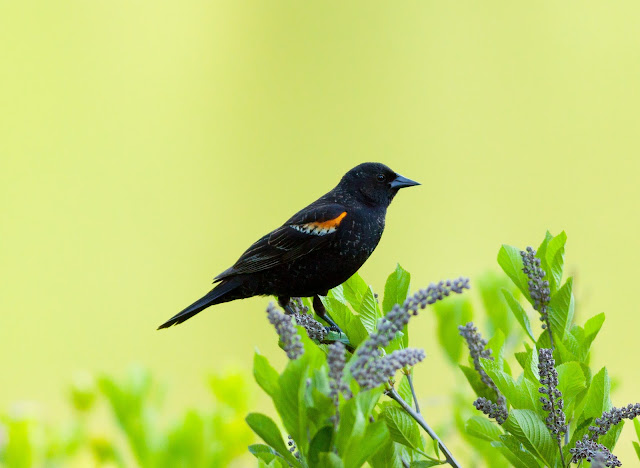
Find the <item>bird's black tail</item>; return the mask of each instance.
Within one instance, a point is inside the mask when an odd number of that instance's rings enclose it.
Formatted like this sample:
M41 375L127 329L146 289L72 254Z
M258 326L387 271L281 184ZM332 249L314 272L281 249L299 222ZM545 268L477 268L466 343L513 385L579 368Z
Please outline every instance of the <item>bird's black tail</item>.
M158 329L168 328L170 326L179 324L187 320L206 308L212 305L232 300L232 298L224 296L240 286L239 282L231 280L220 283L204 296L158 327Z

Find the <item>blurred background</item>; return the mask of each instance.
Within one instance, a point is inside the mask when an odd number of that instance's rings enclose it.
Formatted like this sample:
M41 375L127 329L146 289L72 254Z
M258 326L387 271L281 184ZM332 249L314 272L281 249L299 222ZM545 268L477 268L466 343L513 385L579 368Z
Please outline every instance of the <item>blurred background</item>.
M538 245L547 230L568 232L566 271L576 277L578 323L603 310L608 317L592 356L597 367L606 364L618 382L613 403L620 405L639 399L637 292L639 172L640 3L631 1L453 2L184 2L0 1L0 297L1 411L18 401L38 401L47 420L58 421L67 417L66 387L77 370L123 375L131 363L141 363L166 385L167 415L210 401L204 375L231 368L249 374L255 347L284 361L264 312L269 299L257 298L217 306L178 327L156 332L157 326L210 289L211 278L232 264L248 245L334 186L345 171L363 161L380 161L424 185L400 193L389 210L386 235L360 274L379 291L397 262L412 273L413 290L443 278L497 271L496 255L501 244ZM446 362L435 339L433 314L422 313L414 326L413 345L425 347L428 358L415 376L427 412L435 421L447 420L447 396L460 377ZM622 460L632 460L632 428L627 427L616 452ZM270 410L253 383L250 409ZM426 375L439 373L438 383Z

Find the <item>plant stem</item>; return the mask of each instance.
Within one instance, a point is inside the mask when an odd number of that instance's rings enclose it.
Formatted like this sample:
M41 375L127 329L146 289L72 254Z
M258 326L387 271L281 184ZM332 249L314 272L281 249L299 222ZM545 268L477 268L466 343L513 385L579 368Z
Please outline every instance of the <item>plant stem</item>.
M421 414L417 412L409 405L401 397L393 387L385 393L389 396L389 397L396 401L411 417L415 419L418 424L426 431L433 440L437 442L446 459L448 464L455 468L462 468L455 459L449 450L434 431L427 423Z
M555 346L553 336L551 329L550 322L547 315L547 319L545 322L548 333L550 339L550 343L552 351L556 350L555 349Z
M566 466L563 452L562 445L560 439L557 439L557 442L561 458L561 466L564 467Z
M418 414L420 414L420 410L416 393L414 388L413 381L411 373L411 371L408 372L410 373L405 374L409 384L413 398L415 406L415 409Z

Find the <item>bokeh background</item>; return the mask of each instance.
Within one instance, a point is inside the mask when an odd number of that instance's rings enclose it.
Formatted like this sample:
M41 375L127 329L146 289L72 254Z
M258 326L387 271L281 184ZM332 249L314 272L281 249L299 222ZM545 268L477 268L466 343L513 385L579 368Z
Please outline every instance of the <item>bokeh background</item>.
M1 410L20 400L39 401L51 421L66 417L66 385L77 369L122 374L131 362L142 363L168 385L167 396L172 412L209 400L202 376L226 368L250 369L254 347L284 360L263 311L269 299L259 298L216 306L179 327L157 332L156 326L208 290L212 277L229 266L250 243L335 185L344 172L362 161L380 161L424 185L401 192L390 208L384 240L360 273L379 290L397 261L412 273L414 289L441 278L499 270L495 260L500 244L538 245L546 230L568 232L567 270L576 277L578 322L604 310L608 317L592 357L597 365L606 364L618 383L613 402L621 404L640 399L637 289L640 122L640 3L635 1L445 2L424 1L390 2L149 2L67 0L0 2L0 351L2 367ZM425 348L429 358L418 368L417 381L428 414L437 421L447 419L447 396L459 378L447 365L433 333L434 317L424 312L414 325L413 342ZM628 426L615 453L634 463ZM255 389L254 410L267 405Z

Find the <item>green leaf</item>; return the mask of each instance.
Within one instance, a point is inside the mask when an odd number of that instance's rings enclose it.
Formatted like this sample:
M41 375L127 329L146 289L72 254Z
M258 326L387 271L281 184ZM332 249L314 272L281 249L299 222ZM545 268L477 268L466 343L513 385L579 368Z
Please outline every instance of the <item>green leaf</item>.
M463 325L472 320L473 310L470 300L466 297L451 297L446 301L440 301L432 305L437 317L438 335L439 342L446 352L447 355L454 364L458 363L462 354L464 340L459 335L458 326Z
M536 347L535 347L529 351L527 356L526 365L524 369L524 377L528 379L537 385L540 379L539 372L539 360L538 351Z
M278 428L273 420L267 416L259 413L250 413L246 418L247 423L256 434L260 437L270 446L274 449L294 467L299 467L301 466L297 459L290 453L286 445Z
M492 338L488 342L486 347L492 351L491 357L492 355L496 368L502 371L506 370L505 369L504 350L505 341L505 337L502 330L497 330Z
M553 441L547 428L541 418L534 411L528 410L516 409L510 411L509 416L503 427L517 439L528 450L550 466L554 466L556 455L556 450Z
M349 451L351 444L354 444L363 437L368 421L369 417L372 413L383 392L381 389L371 389L373 390L362 391L353 398L347 401L342 405L340 410L341 414L339 426L335 438L334 442L337 447L340 454L344 454Z
M342 331L346 333L352 346L356 347L369 336L369 335L360 318L351 311L347 305L332 297L324 297L320 296L321 300L325 306L330 315L335 321Z
M411 463L410 468L427 468L435 466L441 466L447 463L440 463L439 461L423 460L418 460L420 461L415 461Z
M529 337L534 343L536 342L531 325L529 318L524 309L520 303L511 293L511 292L505 289L502 289L502 293L511 311L518 322Z
M299 326L299 333L305 352L301 357L295 360L289 360L285 369L278 379L280 391L272 398L279 414L285 429L298 443L299 448L304 454L309 441L306 435L310 429L309 425L314 429L324 422L308 419L307 407L309 404L305 396L307 392L311 392L311 388L307 386L307 381L313 377L314 370L319 368L326 360L326 356L308 337Z
M272 398L279 390L278 380L279 376L278 372L272 367L265 356L256 351L254 355L253 373L256 381L261 388Z
M514 436L505 434L505 435L500 436L500 442L492 442L491 445L497 448L504 457L512 464L514 468L532 468L540 466L540 462L527 450L523 446Z
M384 408L382 415L386 423L392 440L413 449L422 451L424 449L420 435L420 430L415 420L408 415L404 410L394 406Z
M503 371L484 368L487 373L498 389L512 406L517 409L526 409L534 411L538 411L538 407L537 402L539 398L538 387L532 381L522 378L517 381ZM487 360L482 360L483 364Z
M546 267L547 279L550 284L550 289L552 295L557 291L561 283L563 271L564 261L565 244L567 239L566 233L563 230L561 233L549 241L544 256L546 260Z
M496 396L495 392L487 387L482 381L480 376L477 371L473 368L462 365L459 365L459 367L462 371L470 385L478 397L483 397L494 401L496 400Z
M577 395L586 389L586 380L580 363L573 361L571 362L564 363L556 367L559 383L558 388L561 392L566 406L569 406L573 401Z
M319 461L318 468L344 468L344 464L339 456L332 452L324 453L319 454Z
M413 395L410 388L409 381L407 376L401 373L401 378L399 383L397 386L397 390L404 401L408 402L413 401ZM414 369L411 369L412 374Z
M632 443L635 450L637 456L640 461L640 444L637 443L639 442L633 441Z
M404 468L403 459L408 459L407 453L408 449L400 444L394 442L388 439L385 443L375 455L368 460L368 461L372 468Z
M552 331L554 335L554 340L563 340L566 334L570 329L574 314L575 303L572 291L573 279L569 278L561 288L551 298L548 308L548 313Z
M325 426L318 431L312 440L309 446L309 451L308 460L311 466L317 466L319 462L319 457L322 452L331 452L331 444L333 433L333 428L330 426Z
M379 307L375 294L372 288L368 287L365 293L358 309L359 317L366 330L370 333L375 332L378 320L382 318L382 314Z
M600 313L591 318L585 323L584 330L584 339L582 343L582 352L586 359L587 354L588 355L591 345L595 339L599 332L605 320L605 313Z
M368 285L357 272L352 277L342 284L342 289L344 297L354 310L358 310L368 289Z
M581 421L590 418L596 418L601 416L604 411L608 411L611 407L610 395L611 383L606 367L603 367L592 379L586 396L575 413L579 418L579 426Z
M250 453L251 453L257 458L266 462L266 463L270 463L274 458L278 457L277 452L268 445L260 444L253 444L248 447Z
M395 304L403 305L403 304L407 297L409 291L411 275L398 264L394 272L390 274L385 284L383 303L382 309L385 314L391 310Z
M599 438L598 442L604 445L612 451L615 447L624 426L625 422L624 420L619 423L611 428L605 435Z
M330 290L327 296L325 297L330 297L335 299L340 302L347 306L348 302L345 296L344 291L343 285L341 284ZM324 296L320 296L321 298ZM312 308L309 309L312 310Z
M503 270L520 290L530 303L531 301L530 294L528 288L528 277L523 272L522 258L520 254L520 249L507 245L503 245L499 251L497 260Z
M640 442L640 420L636 419L634 419L633 422L637 438Z
M478 438L489 441L498 441L503 432L499 426L493 423L485 417L478 416L474 416L467 421L465 427L466 432L471 435Z
M387 428L384 421L378 421L367 425L366 431L362 439L351 444L349 449L346 454L343 454L345 468L359 468L381 448L389 435Z

